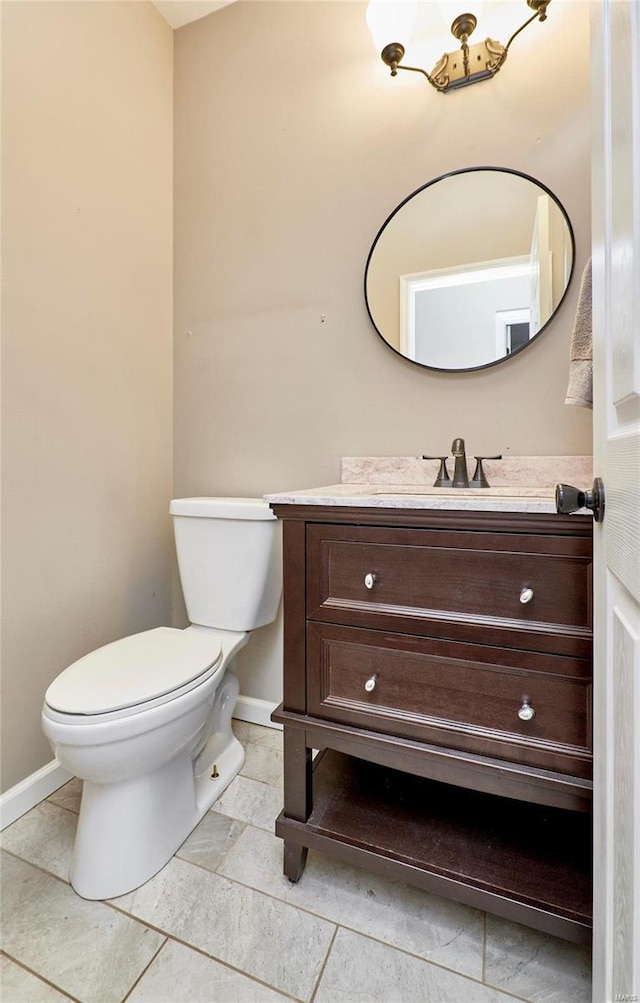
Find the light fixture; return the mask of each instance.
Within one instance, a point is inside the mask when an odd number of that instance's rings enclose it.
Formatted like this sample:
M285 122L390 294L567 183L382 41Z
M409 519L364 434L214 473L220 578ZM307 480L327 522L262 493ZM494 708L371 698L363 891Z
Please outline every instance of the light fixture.
M535 20L546 21L549 0L526 0L527 5L535 12L511 36L505 46L490 38L470 46L467 42L478 24L475 14L464 13L457 16L451 26L451 33L460 43L460 49L451 53L445 53L430 73L421 68L400 65L406 49L404 43L408 40L417 7L417 3L406 0L371 0L368 6L366 19L379 51L382 44L381 58L391 71L391 76L396 76L399 69L422 73L433 87L443 93L493 77L500 69L505 61L512 42L520 32ZM400 38L404 41L388 41L389 37ZM399 14L402 19L401 27L398 18Z

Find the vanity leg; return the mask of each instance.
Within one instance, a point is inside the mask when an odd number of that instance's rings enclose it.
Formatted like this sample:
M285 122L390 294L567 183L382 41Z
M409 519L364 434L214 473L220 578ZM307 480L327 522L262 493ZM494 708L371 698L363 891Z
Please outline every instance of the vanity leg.
M283 738L284 782L284 816L306 823L312 810L312 762L311 749L306 746L306 739L304 730L284 727Z
M306 863L308 848L284 840L283 873L292 883L296 883L302 875Z
M312 806L312 762L311 749L306 747L306 738L303 730L284 727L283 739L284 761L284 816L305 823L311 814ZM293 882L297 882L303 873L307 855L307 848L284 840L284 874Z

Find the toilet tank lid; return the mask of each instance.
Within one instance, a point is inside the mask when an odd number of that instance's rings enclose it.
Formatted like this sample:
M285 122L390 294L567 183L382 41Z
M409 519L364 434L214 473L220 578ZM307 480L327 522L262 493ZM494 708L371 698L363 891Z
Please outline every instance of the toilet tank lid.
M171 500L170 511L171 515L188 516L222 519L251 520L272 520L277 518L266 502L258 498L216 497L191 497Z
M169 694L208 673L221 659L220 639L214 635L165 627L160 627L125 637L98 648L70 665L52 682L46 692L45 701L48 706L63 713L79 715L93 715L132 707Z

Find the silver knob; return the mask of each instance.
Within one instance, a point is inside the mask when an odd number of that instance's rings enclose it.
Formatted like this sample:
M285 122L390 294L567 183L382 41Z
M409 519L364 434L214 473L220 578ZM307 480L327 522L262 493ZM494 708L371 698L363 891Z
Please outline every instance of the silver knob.
M367 589L372 589L375 583L377 577L375 573L367 573L364 578L364 584Z
M528 698L524 697L523 702L521 707L518 711L518 717L523 721L528 721L532 720L535 716L535 710L529 703Z
M374 675L368 679L364 684L364 688L367 693L371 693L375 688L377 680L377 675Z
M519 599L522 604L526 604L530 602L534 597L534 590L528 587L524 587L521 592Z

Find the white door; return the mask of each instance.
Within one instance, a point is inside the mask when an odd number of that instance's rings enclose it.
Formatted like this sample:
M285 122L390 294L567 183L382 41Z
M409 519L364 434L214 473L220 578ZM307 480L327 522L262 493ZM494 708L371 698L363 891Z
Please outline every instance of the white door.
M603 522L595 525L594 810L594 1003L640 998L640 3L636 0L607 0L592 4L593 184L594 425L594 472L605 481L606 510Z
M530 252L530 280L531 336L533 337L549 319L553 311L552 294L551 212L551 203L548 195L538 196Z

